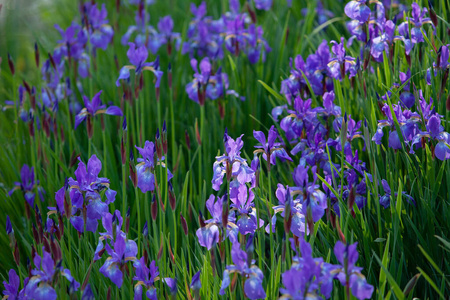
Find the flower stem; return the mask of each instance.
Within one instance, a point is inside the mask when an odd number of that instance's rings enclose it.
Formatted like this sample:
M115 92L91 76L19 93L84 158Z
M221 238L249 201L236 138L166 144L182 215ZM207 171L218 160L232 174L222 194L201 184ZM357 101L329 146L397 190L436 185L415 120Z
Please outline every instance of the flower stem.
M135 186L136 207L136 208L138 219L138 229L137 227L138 233L138 253L140 256L143 252L141 247L142 233L141 220L140 205L140 199L137 186L136 188Z

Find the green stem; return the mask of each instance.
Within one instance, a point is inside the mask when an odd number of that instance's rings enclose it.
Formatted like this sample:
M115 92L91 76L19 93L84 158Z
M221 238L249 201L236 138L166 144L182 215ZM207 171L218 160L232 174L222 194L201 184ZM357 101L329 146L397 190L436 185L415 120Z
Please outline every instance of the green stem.
M106 163L107 161L107 154L106 139L106 135L105 130L102 130L103 148L103 161L104 171L104 175L107 179L107 169L108 163Z
M141 246L142 234L141 220L140 205L140 199L137 186L136 188L135 186L136 207L136 208L138 219L138 253L141 255L143 251L142 250Z
M173 103L174 99L173 96L173 92L172 88L169 88L169 98L170 96L169 102L169 106L171 121L171 139L172 159L172 164L175 165L176 163L176 159L177 155L176 150L177 152L175 141L175 125L174 112Z

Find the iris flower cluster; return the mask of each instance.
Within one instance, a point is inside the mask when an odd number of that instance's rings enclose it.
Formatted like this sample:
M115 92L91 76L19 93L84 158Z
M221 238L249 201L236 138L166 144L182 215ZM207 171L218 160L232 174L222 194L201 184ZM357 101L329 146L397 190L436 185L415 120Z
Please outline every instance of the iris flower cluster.
M292 249L298 254L293 258L293 263L290 269L282 274L282 282L285 287L280 290L284 297L290 299L330 299L333 288L333 280L338 279L343 286L347 287L347 296L350 297L350 290L352 295L358 299L370 299L374 291L374 287L366 282L365 276L361 274L362 268L355 266L357 260L359 255L356 249L357 243L346 245L339 241L335 244L334 253L339 263L336 265L324 262L323 258L314 258L312 255L312 248L307 242L302 239L300 241L300 249L301 257L298 253L296 244L292 239L291 242Z
M250 19L246 13L240 13L240 6L238 1L230 1L230 12L225 13L219 20L214 20L210 17L206 16L206 3L202 2L198 7L191 3L191 11L194 17L189 27L187 36L188 40L183 44L182 53L189 53L191 57L197 55L201 57L206 56L214 60L223 58L223 45L231 53L238 55L242 52L246 54L250 62L254 64L260 60L265 61L266 52L272 51L263 37L263 31L261 27L256 27L255 24L250 24ZM257 9L267 9L271 4L266 1L255 1Z
M109 180L106 178L98 177L102 167L102 164L95 154L89 160L87 166L80 158L77 170L75 172L75 179L69 178L67 184L56 193L56 198L57 208L49 208L52 210L57 210L62 214L67 216L74 227L80 234L86 231L97 232L98 220L102 219L103 215L108 212L108 205L114 202L117 192L109 188ZM65 194L66 190L68 194L68 198ZM102 200L104 196L106 200Z

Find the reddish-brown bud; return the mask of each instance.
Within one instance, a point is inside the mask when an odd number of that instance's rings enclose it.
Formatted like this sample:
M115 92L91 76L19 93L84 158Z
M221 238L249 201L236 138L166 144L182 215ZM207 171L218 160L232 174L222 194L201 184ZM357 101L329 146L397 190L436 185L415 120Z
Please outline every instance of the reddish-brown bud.
M17 266L21 265L20 264L20 254L17 242L17 240L14 246L13 257L14 255L14 260Z
M87 128L88 138L91 139L93 135L93 127L92 118L89 114L87 117Z
M14 62L13 62L11 57L9 53L8 54L8 63L11 73L14 77L15 74L15 71Z
M183 231L186 236L188 235L188 226L186 221L181 212L180 213L180 218L181 224Z
M106 300L111 300L111 286L109 286L107 291Z
M176 206L176 198L175 194L173 190L172 184L169 181L169 203L172 210L175 210Z
M155 221L157 217L158 209L158 202L156 200L156 196L154 193L153 196L151 207L151 214L153 221Z
M191 148L190 138L187 130L185 130L185 137L186 145L189 151Z
M449 110L450 112L450 92L449 92L446 102L446 106L447 110Z
M198 126L198 123L196 119L195 124L195 132L198 145L201 145L202 143L200 134Z
M351 210L353 209L353 204L354 206L356 196L355 193L355 189L352 185L352 187L349 194L347 203L348 205L348 209Z
M40 64L40 56L39 49L37 44L36 42L34 46L35 50L34 52L35 56L35 63L37 68L39 68Z

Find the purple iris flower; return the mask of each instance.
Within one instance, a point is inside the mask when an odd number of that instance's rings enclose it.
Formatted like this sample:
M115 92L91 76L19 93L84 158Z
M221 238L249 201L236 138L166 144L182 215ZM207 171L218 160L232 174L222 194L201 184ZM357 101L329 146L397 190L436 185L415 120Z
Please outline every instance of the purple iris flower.
M409 24L413 25L410 31L411 35L410 39L413 44L419 43L425 41L422 33L421 28L424 24L431 24L435 31L435 27L432 22L430 18L426 18L425 16L428 12L427 8L421 9L418 4L414 2L412 5L412 18L406 18L406 21L399 25L398 30L399 28L399 33L405 37L409 37Z
M331 11L324 9L324 5L323 5L322 1L318 1L315 8L314 9L316 15L318 19L318 23L321 24L325 23L329 18L333 18L335 16L334 15ZM307 16L308 14L308 8L305 8L301 10L303 16Z
M433 62L433 68L429 68L428 67L427 72L425 78L428 85L431 85L431 70L433 69L434 71L434 77L437 77L438 73L438 70L442 70L445 71L449 66L449 62L448 64L449 58L449 45L442 45L438 52L438 60L436 65L436 62Z
M219 242L220 231L219 231L222 226L222 221L223 203L227 200L225 195L222 197L217 197L217 201L215 195L210 195L209 199L206 202L206 207L210 213L212 217L211 219L205 221L206 226L199 228L196 232L197 237L200 245L207 248L209 250L216 244ZM230 214L228 217L228 220L226 232L227 236L232 242L237 239L238 229L237 225L235 224L235 220L234 216Z
M330 52L327 40L323 40L315 53L308 56L306 63L301 55L297 55L293 61L292 58L290 62L291 70L291 75L286 79L282 81L280 92L285 95L290 105L292 101L296 96L304 97L308 87L304 76L306 76L315 94L323 94L326 90L330 91L334 88L331 80L332 74L328 64L330 60Z
M39 184L39 180L35 182L35 178L34 167L29 167L28 165L24 164L22 167L20 174L21 180L21 182L16 182L14 183L15 187L8 192L9 196L11 196L14 191L19 189L22 190L25 199L30 206L30 207L34 207L34 202L36 194L35 195L34 188Z
M311 124L316 124L320 122L317 119L317 113L321 111L320 109L314 109L311 107L312 99L302 100L300 96L297 96L294 101L294 110L286 110L290 114L280 121L280 126L286 134L286 138L290 141L297 138L301 137L303 130Z
M186 85L186 91L190 99L202 105L204 105L206 98L213 100L223 97L225 95L232 95L243 101L246 98L240 96L233 90L228 90L229 84L227 73L223 73L220 67L215 74L213 74L212 67L209 58L205 56L199 64L200 73L197 66L198 63L196 59L191 59L191 66L195 73L194 76L194 80Z
M9 273L9 282L5 281L3 281L3 286L4 284L5 289L3 292L4 297L8 299L13 300L20 299L19 297L20 279L15 270L10 268Z
M331 41L332 47L332 51L334 56L328 63L328 67L333 69L332 73L334 78L342 80L345 76L346 72L348 72L352 66L356 64L355 58L346 55L346 51L344 47L344 39L342 36L340 44L335 41ZM351 2L356 2L355 0Z
M134 294L134 300L142 300L143 288L147 289L146 290L146 295L148 299L155 300L157 299L157 290L155 286L155 281L159 275L158 267L156 265L155 261L151 262L149 267L147 267L143 256L140 260L135 260L133 264L135 271L135 275L133 279L139 281L134 287L135 296Z
M313 258L311 246L301 238L300 241L300 245L301 257L297 255L293 258L293 263L290 269L282 274L282 281L285 288L281 288L280 291L283 295L283 297L291 299L323 299L321 296L323 295L325 299L330 298L333 286L333 280L335 276L333 272L337 267L331 264L324 262L323 258ZM293 250L297 252L296 246L293 246ZM303 297L307 294L306 298Z
M194 290L195 291L199 291L201 288L201 283L200 279L201 271L200 269L192 278L190 286L190 288Z
M154 173L156 156L155 158L155 146L153 142L146 141L143 148L135 146L138 151L142 157L137 159L138 163L136 166L136 170L138 179L138 184L136 185L140 188L141 192L145 193L148 191L154 191L155 187L155 178ZM169 169L167 169L168 182L172 179L173 176ZM159 164L163 167L166 165ZM163 156L160 160L164 160Z
M405 84L405 85L400 95L400 103L404 106L409 109L413 107L415 103L415 97L410 91L410 83L411 73L409 69L406 73L400 72L399 71L399 76L401 81L401 85Z
M230 274L237 273L245 278L244 289L245 295L250 299L262 299L266 298L266 294L262 285L263 279L264 277L262 271L255 265L253 263L250 265L247 258L248 254L243 250L240 249L240 245L237 241L233 243L231 252L232 260L234 264L226 266L223 276L221 288L219 292L220 295L224 295L226 289L229 285L231 281L230 278Z
M137 261L136 256L138 251L136 243L132 240L126 240L122 234L117 234L114 243L113 248L108 244L105 245L106 251L110 256L107 259L103 265L99 270L105 277L108 277L119 289L122 285L123 281L123 268L126 263L130 261Z
M90 284L87 284L84 290L82 295L81 300L95 300L95 296L91 288Z
M135 22L136 25L132 25L128 27L128 29L121 39L121 44L125 46L131 41L131 36L135 34L134 40L133 40L137 48L144 46L148 49L154 54L158 51L162 44L162 39L158 32L152 26L148 25L150 21L149 13L145 11L143 6L139 6L139 10L136 11Z
M160 33L160 38L162 43L167 44L168 44L168 48L169 56L171 53L171 43L174 42L176 43L176 47L178 50L180 42L180 33L174 32L173 31L174 24L172 19L171 16L164 16L166 17L161 18L158 23L158 29Z
M271 9L272 5L272 0L254 0L255 6L257 9L261 10L265 10L267 11Z
M54 51L60 51L61 54L55 53L54 57L60 55L71 58L78 59L84 51L85 45L87 41L87 37L85 33L82 29L80 25L73 22L65 31L57 24L55 24L55 28L60 32L62 38L58 42L60 46Z
M265 160L270 162L270 164L275 165L276 163L276 157L283 161L287 160L292 162L292 160L289 156L284 148L282 143L277 143L276 141L279 136L277 131L273 125L272 125L268 133L267 140L264 133L260 131L253 131L254 138L260 142L262 146L254 146L259 149L254 151L257 153L263 153L262 155Z
M385 207L383 208L387 208L390 206L391 198L391 190L389 185L385 179L382 179L382 185L384 192L385 190L385 195L380 197L379 201L381 206ZM404 191L402 193L403 198L404 197L405 197L408 203L411 204L415 205L415 200L409 195ZM398 194L399 193L395 193L394 196L396 198Z
M340 117L336 118L333 122L333 127L338 136L335 140L333 144L335 147L337 151L342 151L342 145L340 141L340 138L342 126L343 121L345 120L347 126L346 127L347 131L345 135L345 143L344 147L348 147L351 145L349 145L354 139L358 138L362 138L362 132L360 131L361 125L361 121L355 122L356 121L351 118L350 114L347 118L346 114L344 117Z
M285 188L282 184L278 184L278 187L276 191L276 196L280 204L271 208L275 211L272 217L272 231L269 224L265 227L266 233L275 232L275 227L277 219L277 214L281 212L281 216L285 219L291 218L290 230L295 236L299 237L303 237L306 231L309 235L309 231L306 225L306 219L303 213L302 204L299 199L293 199L291 189L288 187ZM285 213L288 207L291 215L286 216Z
M104 4L102 4L101 10L97 8L97 4L90 5L90 2L86 2L84 5L87 11L87 22L89 22L89 27L88 27L90 39L91 44L93 45L93 49L98 48L105 50L110 42L111 43L114 33L113 28L108 24L107 15L107 11Z
M309 173L308 175L309 166L304 166L300 164L297 168L294 169L293 176L294 182L296 186L291 188L294 194L300 195L302 199L300 199L302 212L304 216L310 216L313 222L317 222L324 214L325 210L327 207L327 202L326 195L319 189L320 185L316 184L317 176L316 171L317 167L315 166L311 167L311 172L313 175L313 181L309 183Z
M189 26L187 33L188 40L183 44L182 50L182 54L189 53L191 58L195 56L202 57L206 56L212 59L221 59L223 56L223 51L222 47L223 39L221 34L224 30L224 23L222 19L215 21L210 17L206 17L206 2L204 1L197 7L192 2L190 8L194 17Z
M414 153L414 146L420 143L423 138L428 138L432 140L436 140L437 142L434 153L437 158L442 161L450 158L450 149L448 145L450 142L450 134L444 131L444 128L441 124L441 116L437 114L433 114L428 120L426 126L426 131L420 131L416 134L412 140L411 145L410 153Z
M264 225L264 221L260 219L259 222L259 227L258 224L256 213L254 201L255 194L251 190L249 190L245 184L241 184L238 189L236 197L230 197L232 203L231 208L236 210L239 216L239 219L236 224L239 228L239 232L243 235L250 233L254 233L256 229Z
M127 235L122 231L123 219L121 216L120 211L116 210L113 214L107 212L102 215L102 224L106 232L100 234L99 241L96 248L94 255L94 261L99 260L100 258L100 254L105 246L104 241L107 245L109 243L111 247L117 235L122 235L125 240Z
M169 288L169 291L170 295L174 296L176 295L178 290L177 287L177 282L176 278L171 278L165 277L167 278L163 278L163 282L165 282Z
M156 77L155 87L159 88L161 78L163 74L163 72L159 70L159 62L158 58L153 62L146 62L148 55L148 51L145 46L141 46L136 49L136 45L133 43L128 43L130 47L127 54L129 60L132 65L127 65L123 67L120 71L119 77L116 82L116 86L119 87L121 79L127 80L130 76L130 71L131 69L135 70L135 73L138 77L144 70L148 70L154 73Z
M389 20L384 23L384 33L376 37L371 40L371 47L370 52L376 61L381 62L383 58L383 51L386 51L388 57L391 50L390 46L396 41L400 40L404 42L405 52L408 56L412 49L413 45L410 40L402 36L395 36L395 28L396 26L394 22Z
M106 105L102 105L100 97L103 91L99 91L90 102L89 97L83 96L85 107L76 115L75 120L75 129L88 117L93 117L99 114L104 114L118 116L123 116L122 112L120 108L116 106L110 106L106 109Z
M87 166L79 159L78 169L75 172L76 180L69 178L68 182L70 199L72 206L70 214L70 221L75 228L81 233L86 230L93 232L97 231L98 222L97 220L101 219L103 214L108 212L108 205L115 201L115 197L117 192L109 188L109 179L98 177L102 166L100 161L94 154L89 160ZM106 188L105 197L106 195L106 201L101 201L100 192ZM57 201L58 206L60 206L61 200Z
M244 185L251 182L255 175L253 170L248 165L247 161L241 157L241 150L243 146L242 135L234 140L226 132L224 136L225 142L225 154L221 156L217 156L213 166L214 175L212 180L213 190L219 191L222 184L224 175L226 175L227 181L233 180L237 180L237 186Z
M40 299L44 300L57 299L57 294L53 286L56 276L64 276L69 282L73 292L77 291L80 285L72 276L70 270L62 268L61 263L56 264L51 255L44 247L42 257L36 254L33 259L35 267L31 272L32 277L29 280L25 288L25 294L31 299Z
M368 21L370 16L371 12L370 8L366 5L367 0L353 0L346 4L344 10L346 14L349 18L357 20L361 22L365 22Z
M351 292L356 298L361 300L366 299L370 299L374 290L373 286L367 283L365 276L361 272L362 268L355 266L356 262L358 259L359 255L357 251L357 242L351 245L346 245L339 241L338 241L334 248L334 252L336 257L340 264L340 269L337 277L343 286L350 286Z
M417 113L413 113L408 110L402 110L401 105L392 105L395 115L399 123L401 131L403 138L406 143L410 142L416 134L418 130L417 123L421 117ZM388 127L391 129L389 135L389 147L396 149L401 149L401 143L397 132L395 126L394 120L392 116L391 111L388 104L384 104L382 108L383 112L387 118L386 120L379 120L378 126L376 132L372 138L373 142L374 140L377 145L380 145L384 134L383 129L384 127Z

